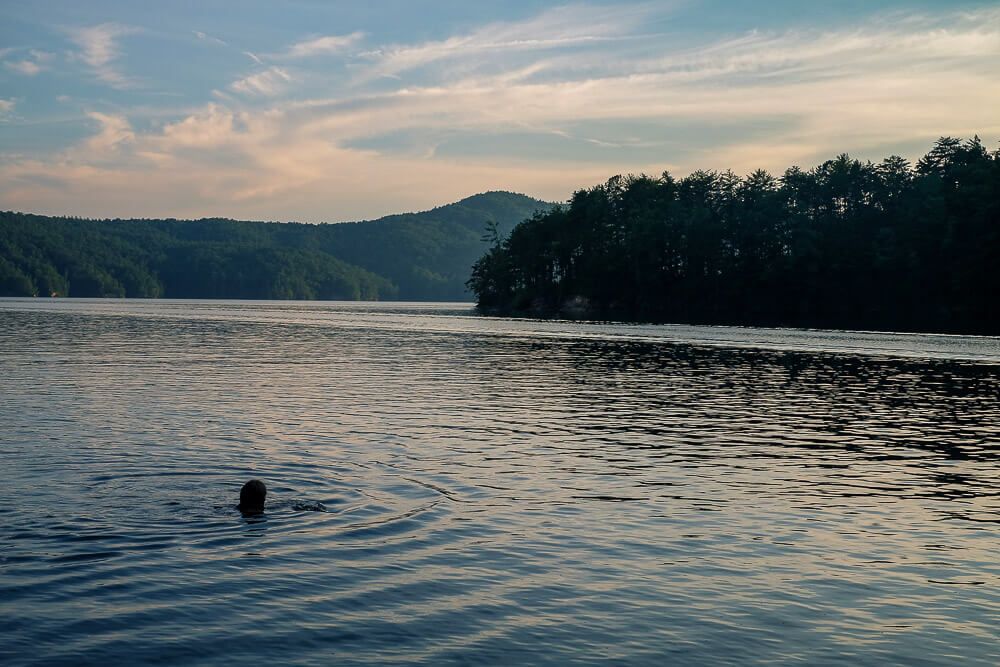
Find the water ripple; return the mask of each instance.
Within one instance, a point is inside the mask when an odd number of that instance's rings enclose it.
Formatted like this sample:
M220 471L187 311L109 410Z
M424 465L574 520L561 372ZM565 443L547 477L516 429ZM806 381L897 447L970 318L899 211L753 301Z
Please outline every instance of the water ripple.
M246 658L284 664L487 663L1000 665L1000 535L1000 338L498 320L475 317L462 305L0 300L0 455L6 467L0 518L0 662L6 664L226 664ZM234 508L241 483L254 476L268 481L270 502L264 515L243 518Z

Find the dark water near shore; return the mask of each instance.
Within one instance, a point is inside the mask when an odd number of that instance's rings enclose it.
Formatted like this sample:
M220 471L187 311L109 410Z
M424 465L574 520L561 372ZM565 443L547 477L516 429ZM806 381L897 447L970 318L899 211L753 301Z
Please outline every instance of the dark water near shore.
M426 305L0 300L0 664L276 664L605 664L1000 665L1000 338L691 327L629 326L476 318L461 304ZM252 476L269 483L267 514L247 520L233 510L239 486Z

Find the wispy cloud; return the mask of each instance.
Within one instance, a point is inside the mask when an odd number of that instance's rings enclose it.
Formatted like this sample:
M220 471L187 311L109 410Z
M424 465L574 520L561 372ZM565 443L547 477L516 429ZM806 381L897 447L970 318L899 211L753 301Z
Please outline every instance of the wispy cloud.
M53 60L54 54L45 51L34 49L29 49L26 57L19 60L5 61L4 64L5 68L9 70L25 76L34 76L48 68L48 64ZM0 53L0 57L18 50L15 49L5 49Z
M98 123L100 127L99 132L86 140L85 147L90 153L98 157L106 157L109 152L118 150L125 144L129 144L135 141L136 135L127 119L123 116L93 112L87 112L87 116Z
M16 105L16 101L12 99L6 99L0 98L0 119L7 115L11 113Z
M121 55L118 40L122 37L139 32L138 28L115 23L105 23L95 26L71 28L67 30L70 38L80 49L76 56L90 67L100 80L116 88L127 88L134 84L133 80L122 73L117 66L116 62Z
M200 40L204 41L222 46L230 46L226 41L210 35L204 32L195 30L191 32Z
M292 81L291 75L284 69L279 67L270 67L265 70L235 81L230 85L230 89L240 94L254 96L274 96L284 90L288 83Z
M363 32L353 32L345 35L332 35L316 37L293 44L283 53L276 57L292 59L303 58L342 52L360 42L365 36Z
M615 6L567 6L549 10L531 19L514 22L496 22L463 35L457 35L446 39L410 45L396 45L370 51L365 54L373 63L366 71L365 76L393 76L440 61L462 58L478 58L500 54L508 57L515 52L533 52L587 45L626 38L651 11L648 5L627 7Z
M29 60L23 60L21 61L10 61L4 62L4 65L7 69L26 76L33 76L41 72L43 68L39 63Z

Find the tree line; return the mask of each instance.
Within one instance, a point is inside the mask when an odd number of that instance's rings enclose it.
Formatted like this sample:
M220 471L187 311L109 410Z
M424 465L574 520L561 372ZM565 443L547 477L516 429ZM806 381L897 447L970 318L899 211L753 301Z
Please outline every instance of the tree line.
M742 179L731 172L697 171L685 177L616 176L602 185L575 192L568 205L532 216L507 235L493 233L492 247L475 263L469 283L482 311L507 315L566 316L639 321L983 333L1000 334L1000 151L989 152L979 139L942 138L914 165L897 155L876 163L859 161L844 154L807 171L792 166L779 178L759 169Z

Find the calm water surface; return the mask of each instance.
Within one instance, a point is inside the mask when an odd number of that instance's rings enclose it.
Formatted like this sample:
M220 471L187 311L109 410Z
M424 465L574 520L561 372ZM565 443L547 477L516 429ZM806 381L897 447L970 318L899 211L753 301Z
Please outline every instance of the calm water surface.
M1000 340L996 338L673 326L638 326L477 318L462 304L314 304L265 302L0 300L0 664L97 664L416 664L998 665L1000 657ZM240 485L253 476L268 482L267 514L247 520L233 510Z

